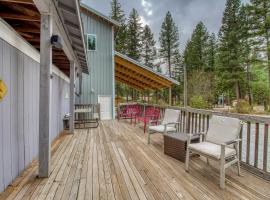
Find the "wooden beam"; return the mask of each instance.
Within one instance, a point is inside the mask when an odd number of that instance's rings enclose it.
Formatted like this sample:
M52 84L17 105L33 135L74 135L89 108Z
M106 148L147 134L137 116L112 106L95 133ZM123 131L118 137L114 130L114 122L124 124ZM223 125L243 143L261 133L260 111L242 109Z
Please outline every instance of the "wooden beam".
M47 14L41 14L41 31L40 38L41 36L40 47L40 87L39 110L39 168L38 173L39 171L39 177L45 178L50 176L50 171L51 147L50 137L51 133L50 115L51 103L51 87L52 83L51 79L52 69L52 47L50 43L50 39L52 35L52 16Z
M34 36L30 34L21 32L18 32L20 35L26 38L33 38Z
M137 72L138 73L143 74L143 75L148 77L163 85L165 86L163 87L170 87L173 83L170 81L155 74L154 73L141 68L138 66L123 59L121 57L115 56L115 61L117 64L125 66L127 68Z
M138 90L143 91L144 89L140 87L130 83L130 82L127 81L123 79L116 76L115 78L117 82L120 82L130 86L131 87Z
M142 86L129 80L128 80L122 76L116 75L115 76L116 78L126 84L132 87L136 87L136 89L139 88L139 90L145 90L144 86Z
M14 27L15 30L19 32L28 33L40 33L40 29L35 27L31 27L27 26L29 27Z
M40 17L34 16L29 16L20 14L16 14L10 13L0 12L0 17L4 19L22 20L23 21L40 21Z
M164 87L164 85L162 85L159 83L153 80L149 79L149 78L138 73L130 69L124 67L124 66L117 64L116 65L116 70L120 71L127 74L132 74L132 78L133 77L136 79L141 81L142 82L152 86L156 88L160 88L159 89Z
M27 38L27 41L30 42L40 42L40 38L38 37L34 37L36 38Z
M23 4L34 5L34 2L31 0L0 0L0 2L8 2L12 3Z
M75 65L74 61L70 61L70 114L69 125L69 129L70 133L74 134L74 112L75 96Z
M116 71L115 77L116 76L117 76L123 79L124 79L129 82L133 84L142 87L140 88L149 89L153 89L148 85L147 85L135 80L136 79L133 79L131 75L129 75L122 73Z

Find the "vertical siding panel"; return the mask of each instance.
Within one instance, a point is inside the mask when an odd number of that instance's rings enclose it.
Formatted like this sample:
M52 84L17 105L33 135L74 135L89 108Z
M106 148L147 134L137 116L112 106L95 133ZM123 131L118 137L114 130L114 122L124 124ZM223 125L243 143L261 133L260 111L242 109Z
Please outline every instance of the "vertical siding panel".
M18 78L18 52L15 48L11 48L11 53L12 51L11 58L11 92L10 90L11 98L11 146L12 152L11 150L12 156L12 179L16 178L18 174L18 125L18 103L17 105L18 97L18 90L17 92L18 84L17 82Z
M8 88L8 92L4 99L0 103L0 192L2 192L17 176L25 167L31 163L33 159L37 156L38 148L39 106L39 64L35 61L1 39L0 40L0 78L4 81ZM54 87L54 96L55 98L53 102L54 108L54 138L57 137L63 126L62 121L63 116L69 111L69 101L66 97L66 95L69 91L69 83L57 76L55 76Z
M27 74L28 80L28 87L29 91L28 100L27 106L28 104L28 109L29 113L28 118L29 122L28 120L29 139L29 147L28 145L29 151L29 160L28 164L30 163L34 155L33 148L34 143L33 142L34 133L33 128L33 112L34 114L33 107L33 98L35 95L33 90L33 86L32 82L34 74L33 73L33 60L29 59L29 65L27 66L29 69L29 73Z
M22 53L20 52L19 51L18 60L18 103L18 139L19 165L19 171L21 171L24 169L25 163L24 136L24 94L24 83L23 79L24 75L24 58Z
M29 74L31 73L29 70L29 64L30 66L29 58L25 56L24 57L24 72L23 76L24 88L24 92L23 96L24 100L23 118L24 124L24 138L25 160L24 166L26 167L29 164L30 160L30 154L29 145L30 145L29 141L29 137L31 134L30 130L29 129L29 97L31 94L30 95L29 84Z
M0 102L0 192L4 190L5 186L4 183L4 171L3 167L4 163L3 158L3 147L4 149L3 140L3 118L4 114L3 109L3 104L4 103ZM3 79L3 41L4 40L0 39L0 79Z
M11 156L11 141L10 120L11 116L10 114L11 104L10 106L11 100L11 95L10 93L12 89L11 87L10 80L10 59L11 61L10 54L10 49L7 43L4 43L3 48L4 46L3 57L3 79L8 88L8 91L5 97L1 103L3 106L3 111L4 115L3 120L3 139L4 145L3 143L4 161L4 180L5 188L9 183L11 179L12 181L11 165L12 167Z

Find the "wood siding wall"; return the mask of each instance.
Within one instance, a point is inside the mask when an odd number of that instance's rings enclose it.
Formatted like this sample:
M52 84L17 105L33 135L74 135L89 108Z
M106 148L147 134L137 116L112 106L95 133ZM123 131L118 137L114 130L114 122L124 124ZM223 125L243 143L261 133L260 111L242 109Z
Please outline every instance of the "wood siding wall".
M90 75L83 74L82 89L82 96L76 98L76 104L94 104L98 102L98 95L109 95L113 97L114 84L113 67L114 63L113 60L114 56L113 47L113 30L112 26L104 22L86 14L82 13L82 19L84 30L84 34L96 34L97 38L97 51L87 51L87 53L89 64L89 69ZM78 89L75 91L79 91Z
M8 88L8 92L2 102L0 102L0 193L19 175L19 173L23 170L35 159L38 153L39 105L39 63L35 61L18 50L1 39L0 40L0 78L4 81ZM53 82L52 101L52 140L57 137L62 128L62 119L64 114L68 112L69 108L69 100L66 98L69 91L69 83L68 83L54 74Z

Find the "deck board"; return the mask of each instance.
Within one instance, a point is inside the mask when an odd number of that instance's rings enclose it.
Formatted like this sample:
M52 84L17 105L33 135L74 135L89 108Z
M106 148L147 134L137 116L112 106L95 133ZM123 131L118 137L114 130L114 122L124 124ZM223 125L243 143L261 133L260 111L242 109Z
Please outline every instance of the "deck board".
M37 178L37 162L35 161L0 195L0 199L83 199L88 199L92 200L101 199L107 200L123 199L140 200L169 199L208 200L225 199L245 200L250 199L254 200L265 199L270 199L270 183L249 173L242 169L243 177L238 177L234 166L227 171L226 182L226 190L219 190L219 174L215 163L211 162L209 167L203 159L198 157L193 157L191 161L190 173L185 172L183 163L163 154L163 138L160 134L153 135L151 145L147 145L147 135L143 133L142 129L138 127L134 128L128 122L122 121L103 121L98 129L87 129L76 130L76 134L63 136L56 142L53 149L52 164L52 171L50 177L46 179L41 179Z

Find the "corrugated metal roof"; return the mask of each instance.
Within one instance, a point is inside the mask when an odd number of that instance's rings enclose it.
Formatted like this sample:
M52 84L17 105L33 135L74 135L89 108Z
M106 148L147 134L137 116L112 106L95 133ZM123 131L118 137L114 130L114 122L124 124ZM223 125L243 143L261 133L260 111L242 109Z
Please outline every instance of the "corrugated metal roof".
M79 2L76 0L54 0L63 24L71 43L78 60L83 73L89 74L88 67L85 44L84 40L83 31L79 6Z
M116 21L107 16L106 16L98 11L94 9L83 3L80 3L80 6L96 16L101 18L114 26L119 27L120 25L121 24Z

